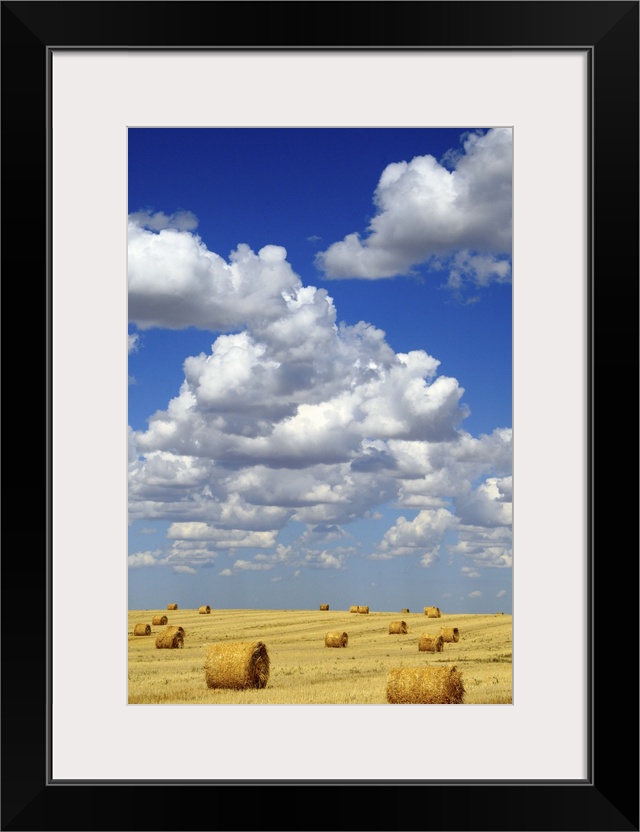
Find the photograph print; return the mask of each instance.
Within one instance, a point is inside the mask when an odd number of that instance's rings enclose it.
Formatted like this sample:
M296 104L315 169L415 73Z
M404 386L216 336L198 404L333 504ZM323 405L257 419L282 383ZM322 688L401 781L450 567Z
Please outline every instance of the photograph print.
M128 128L128 704L512 704L513 547L512 542L512 204L513 132L510 126L424 128Z

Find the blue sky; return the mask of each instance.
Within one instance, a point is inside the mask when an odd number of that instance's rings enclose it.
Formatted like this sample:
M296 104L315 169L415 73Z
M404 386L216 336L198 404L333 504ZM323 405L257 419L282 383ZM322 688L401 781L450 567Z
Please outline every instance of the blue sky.
M130 129L128 174L129 370L129 608L186 607L315 609L323 602L338 610L357 603L388 611L436 605L446 612L512 612L512 146L510 129L469 127L450 129L376 128Z

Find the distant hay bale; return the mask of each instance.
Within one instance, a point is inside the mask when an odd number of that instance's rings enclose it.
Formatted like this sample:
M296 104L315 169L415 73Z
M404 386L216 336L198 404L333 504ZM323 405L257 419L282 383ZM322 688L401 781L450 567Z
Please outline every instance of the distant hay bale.
M405 608L401 610L402 615L403 614L407 614L411 612L410 611L408 608Z
M266 646L262 641L254 642L220 643L208 645L206 651L204 668L205 672L206 683L209 688L243 689L248 688L266 688L269 676L270 662Z
M179 627L169 627L157 635L155 645L156 643L156 648L174 649L183 648L185 634L183 628Z
M199 614L210 614L211 610L210 606L207 605L199 607Z
M151 634L151 627L149 624L137 623L134 628L134 635L139 636L147 636Z
M357 612L363 614L369 614L369 606L359 606Z
M441 618L441 612L438 607L431 606L424 608L424 614L431 618Z
M389 625L389 634L407 634L407 625L405 621L392 621Z
M418 644L418 650L422 652L442 652L444 643L443 637L440 635L423 634L420 638Z
M327 611L330 609L329 604L321 604L319 608L321 612L322 611Z
M457 643L459 640L459 632L458 628L452 627L454 628L442 628L440 633L445 643Z
M325 647L346 647L348 643L348 635L346 632L336 631L326 633L325 638Z
M152 620L152 624L158 626L158 625L162 626L168 624L168 617L165 615L155 615Z
M350 606L349 611L351 613L358 613L359 611L359 607L357 606Z
M387 702L393 704L463 704L465 691L462 675L455 667L423 666L421 667L410 667L394 668L389 671L386 690Z
M168 610L177 610L178 608L177 602L172 604L168 604L167 609Z

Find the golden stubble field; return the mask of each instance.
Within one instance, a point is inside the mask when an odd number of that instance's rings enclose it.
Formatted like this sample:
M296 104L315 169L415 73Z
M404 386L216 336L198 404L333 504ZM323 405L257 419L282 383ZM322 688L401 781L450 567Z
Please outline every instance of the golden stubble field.
M464 704L512 704L512 615L500 614L442 614L440 618L428 618L423 611L406 613L369 611L369 615L345 611L213 609L210 614L200 614L197 609L128 611L128 703L139 704L386 704L387 677L391 668L454 665L461 674L465 690ZM204 666L207 645L226 642L263 642L268 652L270 667L267 687L260 689L231 690L207 688ZM159 649L155 647L156 636L166 627L151 624L154 615L166 615L169 625L182 626L186 632L182 649ZM426 633L439 634L441 628L459 628L459 642L445 643L442 652L430 653L418 651L419 638ZM325 647L325 633L338 630L348 634L347 647ZM389 635L390 621L406 621L408 633ZM134 626L139 623L152 625L150 636L134 636Z

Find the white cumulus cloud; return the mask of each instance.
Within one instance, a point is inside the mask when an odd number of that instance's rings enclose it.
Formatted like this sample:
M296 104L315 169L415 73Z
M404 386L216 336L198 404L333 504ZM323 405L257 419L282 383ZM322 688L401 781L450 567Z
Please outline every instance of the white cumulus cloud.
M231 252L229 261L208 249L200 237L188 230L166 227L156 231L140 225L135 215L129 217L128 234L128 253L129 319L141 329L156 327L179 329L193 326L204 329L226 331L254 321L265 321L280 318L286 306L283 292L295 293L302 285L286 260L286 249L272 244L264 247L256 254L244 243Z
M511 430L505 427L475 438L460 427L468 414L459 381L439 373L440 361L423 350L396 353L386 341L385 333L369 323L338 324L335 303L324 289L302 285L279 246L265 246L257 253L240 244L228 262L207 248L188 223L147 214L131 218L129 242L130 314L139 328L195 326L213 331L210 350L184 358L184 379L165 407L150 415L146 430L129 430L129 521L163 521L169 524L165 550L131 554L130 566L170 565L177 573L211 566L221 554L244 556L219 573L225 577L252 570L290 569L346 569L358 547L339 547L348 523L382 516L379 509L390 504L402 507L406 515L380 535L370 557L383 560L405 555L428 567L438 556L447 531L458 536L449 551L473 568L509 565L511 553ZM293 545L282 546L278 534L291 522L307 528ZM464 158L482 150L478 136L456 168L464 170ZM475 264L491 275L491 263L487 258ZM384 181L390 186L396 181L391 174Z
M128 556L128 564L129 568L136 568L160 565L163 559L161 550L157 550L153 551L147 551L134 553Z
M376 279L411 273L414 267L430 260L451 268L451 286L457 288L462 279L471 277L479 285L509 279L512 231L512 132L510 128L496 128L482 135L477 132L466 134L462 152L448 158L456 165L452 171L429 154L390 164L383 170L373 197L376 213L363 236L355 231L316 255L316 264L328 279L356 278Z
M373 558L384 560L399 556L419 556L421 565L426 567L432 564L437 558L440 544L446 531L455 526L458 519L446 509L440 508L435 510L421 510L413 520L408 520L403 516L399 517L394 526L387 530Z

